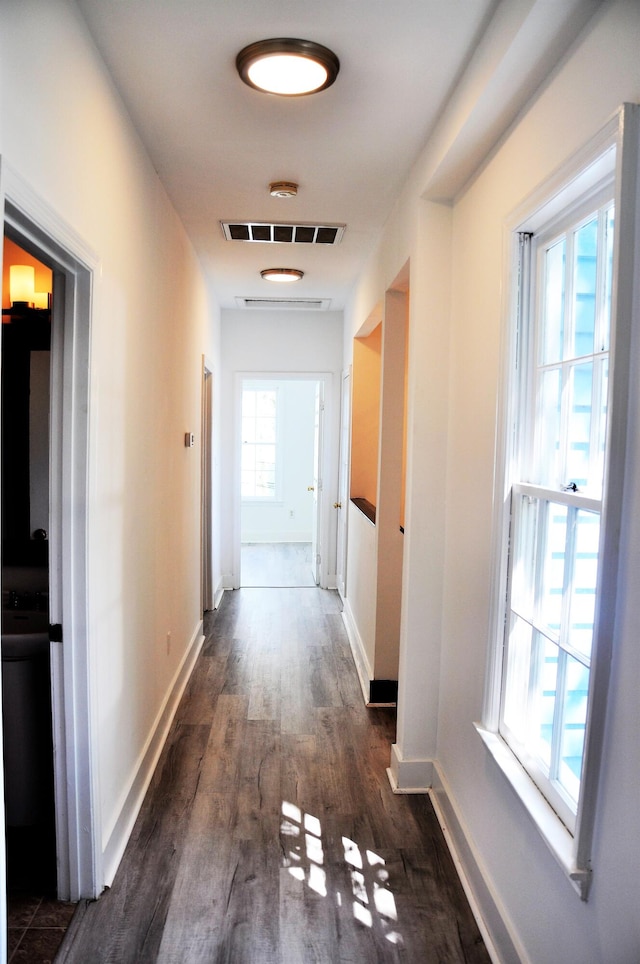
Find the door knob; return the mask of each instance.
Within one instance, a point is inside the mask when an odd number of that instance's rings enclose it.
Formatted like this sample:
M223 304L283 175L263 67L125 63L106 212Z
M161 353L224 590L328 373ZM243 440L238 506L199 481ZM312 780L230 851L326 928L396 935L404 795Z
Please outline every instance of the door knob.
M315 491L315 487L313 486L308 486L307 489L307 491L311 492Z
M338 509L341 508L342 508L342 503L340 502L334 502L334 508Z

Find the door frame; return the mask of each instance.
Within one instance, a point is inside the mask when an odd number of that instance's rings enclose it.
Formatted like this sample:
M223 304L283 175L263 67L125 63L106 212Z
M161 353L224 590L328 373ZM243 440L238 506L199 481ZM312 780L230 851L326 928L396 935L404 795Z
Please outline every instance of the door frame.
M328 529L330 517L326 503L329 493L328 487L324 484L324 480L330 478L330 438L331 432L326 429L332 424L330 411L333 376L331 372L310 372L236 371L234 392L234 476L232 502L233 524L233 562L232 585L235 590L241 587L241 504L240 491L241 469L241 421L242 387L244 380L277 381L309 381L322 383L324 431L320 432L318 459L320 470L320 496L318 500L318 550L321 558L319 568L320 588L329 588L329 533Z
M202 598L201 603L202 614L215 608L215 589L213 585L213 427L213 393L214 385L213 364L203 355L202 393L201 496L202 500L201 517Z
M63 625L64 643L51 643L52 696L58 897L68 900L97 897L102 889L101 829L94 743L91 653L89 643L88 566L88 500L90 371L90 336L93 277L99 265L98 258L85 243L6 163L0 164L0 197L3 213L3 232L53 269L51 415L50 468L50 622Z
M341 395L340 431L338 482L338 499L335 505L337 512L336 561L336 587L344 604L347 593L348 514L350 491L351 424L351 399L352 371L351 366L342 373Z

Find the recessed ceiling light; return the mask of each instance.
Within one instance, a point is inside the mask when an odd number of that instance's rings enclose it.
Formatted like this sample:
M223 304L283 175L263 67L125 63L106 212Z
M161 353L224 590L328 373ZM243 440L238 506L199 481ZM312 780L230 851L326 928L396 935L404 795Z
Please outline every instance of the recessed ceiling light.
M290 283L302 279L304 272L298 269L292 268L271 268L260 271L261 276L264 280L281 283Z
M286 96L297 96L320 91L330 86L336 79L339 69L339 60L331 50L311 41L288 38L273 38L254 43L246 47L237 55L236 66L243 81L256 89Z
M269 186L270 195L273 197L284 198L291 198L297 196L298 186L295 182L281 181L276 182L272 182Z

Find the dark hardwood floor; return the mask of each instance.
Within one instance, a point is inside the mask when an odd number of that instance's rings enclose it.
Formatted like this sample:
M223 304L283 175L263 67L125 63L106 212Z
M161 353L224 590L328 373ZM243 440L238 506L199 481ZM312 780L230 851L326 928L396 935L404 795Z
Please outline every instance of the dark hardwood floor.
M486 964L489 960L427 796L393 795L385 772L394 735L394 711L365 708L342 622L338 594L314 589L247 589L226 593L218 611L206 617L207 638L113 886L96 902L90 904L66 938L58 960L71 964L223 964L368 964L386 962Z

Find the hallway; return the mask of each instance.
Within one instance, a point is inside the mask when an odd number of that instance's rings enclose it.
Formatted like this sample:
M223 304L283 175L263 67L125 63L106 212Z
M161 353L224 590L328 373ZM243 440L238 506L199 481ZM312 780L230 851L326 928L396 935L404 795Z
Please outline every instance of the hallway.
M58 959L69 964L186 964L228 962L240 964L322 964L388 962L489 962L487 955L427 796L393 795L385 771L395 733L393 710L365 708L341 617L337 592L310 589L244 589L224 594L220 609L206 617L207 637L113 886L72 925Z

